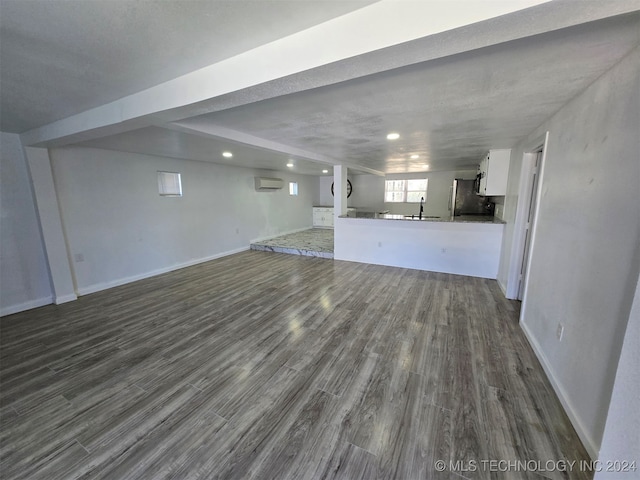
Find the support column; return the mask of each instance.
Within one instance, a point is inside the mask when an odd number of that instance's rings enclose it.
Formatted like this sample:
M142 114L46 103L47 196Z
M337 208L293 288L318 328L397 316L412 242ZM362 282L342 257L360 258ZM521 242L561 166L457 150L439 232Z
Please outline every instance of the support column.
M73 278L69 262L69 257L53 177L48 150L43 148L25 147L25 152L33 185L36 207L41 229L52 282L55 303L60 304L77 299L74 286Z
M335 165L334 168L334 225L337 224L337 220L339 216L347 214L347 167L342 165Z

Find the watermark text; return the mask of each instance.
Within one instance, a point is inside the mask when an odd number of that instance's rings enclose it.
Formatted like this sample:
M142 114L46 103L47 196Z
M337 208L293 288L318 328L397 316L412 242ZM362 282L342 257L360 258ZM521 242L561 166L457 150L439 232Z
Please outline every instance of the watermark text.
M534 460L485 459L485 460L452 461L436 460L433 465L437 471L449 471L459 473L482 471L487 472L535 472L539 473L554 472L605 472L628 473L636 472L638 469L636 461L616 460L612 461L560 460L550 460L546 461Z

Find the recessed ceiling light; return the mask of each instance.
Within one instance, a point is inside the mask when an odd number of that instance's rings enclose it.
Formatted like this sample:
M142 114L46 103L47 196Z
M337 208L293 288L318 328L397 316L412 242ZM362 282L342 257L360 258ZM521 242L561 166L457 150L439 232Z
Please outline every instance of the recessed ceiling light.
M399 138L401 136L397 133L389 133L386 138L389 140L395 140Z
M429 165L428 164L424 164L423 167L423 168L428 169L429 167Z
M411 157L411 159L415 159L419 158L419 155L417 154L413 154L415 155L411 155L410 159Z
M285 165L290 168L294 166L295 165L291 162L289 162Z
M234 155L231 152L227 151L226 151L222 153L223 157L228 158L230 158Z
M325 174L329 172L327 171L329 170L326 169L322 170L322 174L323 172Z

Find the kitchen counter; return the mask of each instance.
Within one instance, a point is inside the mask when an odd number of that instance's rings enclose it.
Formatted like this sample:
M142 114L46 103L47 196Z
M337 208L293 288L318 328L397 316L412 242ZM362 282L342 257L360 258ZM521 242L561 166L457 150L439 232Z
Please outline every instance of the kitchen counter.
M386 213L370 213L356 212L336 219L334 235L334 259L351 261L494 279L497 277L502 240L505 223L490 216L469 216L417 219L406 218L402 215L394 215Z
M444 217L423 216L420 220L417 215L413 217L404 215L372 212L364 212L356 211L354 215L346 215L338 217L340 218L371 219L382 220L395 220L415 222L428 222L451 223L467 223L504 224L505 222L493 216L477 215L466 215L451 217L450 216Z

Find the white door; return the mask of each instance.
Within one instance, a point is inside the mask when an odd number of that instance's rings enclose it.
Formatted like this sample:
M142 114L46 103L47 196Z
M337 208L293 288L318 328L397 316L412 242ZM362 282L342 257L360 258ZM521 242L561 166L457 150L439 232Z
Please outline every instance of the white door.
M525 225L524 240L524 249L520 271L520 278L517 298L522 301L526 285L526 276L529 264L530 249L533 224L535 217L537 198L539 174L540 165L542 157L542 151L538 151L536 156L535 163L530 179L531 183L531 192L529 202L528 214Z

